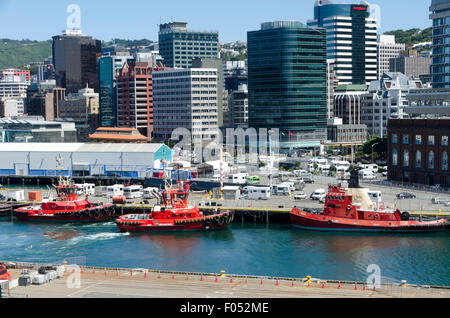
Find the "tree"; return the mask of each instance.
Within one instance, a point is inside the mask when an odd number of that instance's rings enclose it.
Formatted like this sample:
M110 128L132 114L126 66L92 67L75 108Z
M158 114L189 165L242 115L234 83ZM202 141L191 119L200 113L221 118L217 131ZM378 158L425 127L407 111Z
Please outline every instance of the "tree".
M362 146L360 147L358 152L358 156L362 156L365 155L371 158L372 156L372 150L373 152L374 159L386 159L387 157L387 135L382 138L378 136L373 136Z

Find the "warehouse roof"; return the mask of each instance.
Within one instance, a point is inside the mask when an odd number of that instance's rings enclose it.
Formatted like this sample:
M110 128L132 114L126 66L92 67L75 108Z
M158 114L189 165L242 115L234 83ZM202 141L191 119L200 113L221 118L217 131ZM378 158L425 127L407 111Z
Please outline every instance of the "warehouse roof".
M122 144L106 143L104 144L96 143L23 143L1 143L0 152L73 152L109 152L113 153L122 152L130 152L153 153L158 151L162 146L168 147L163 144Z

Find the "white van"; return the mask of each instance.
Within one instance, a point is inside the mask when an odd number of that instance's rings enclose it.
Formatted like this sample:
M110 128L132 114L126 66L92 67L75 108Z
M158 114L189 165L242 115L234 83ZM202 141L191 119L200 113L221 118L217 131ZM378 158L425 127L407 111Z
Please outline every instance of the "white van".
M107 198L111 198L115 196L123 196L124 194L124 186L119 184L115 184L117 185L109 186L107 188Z
M325 195L326 195L326 193L325 189L317 189L311 194L310 199L314 200L318 200Z
M288 184L280 184L276 186L275 187L275 194L278 195L287 195L287 196L291 195L291 186Z
M149 188L145 188L143 191L143 198L146 199L151 199L155 198L155 194L153 193L159 193L159 189L158 188L154 188L150 187Z
M377 174L379 169L378 165L376 164L368 164L366 165L362 165L360 166L361 170L368 170L372 171L373 174Z
M271 192L270 187L246 187L244 190L244 197L249 200L268 200L271 196Z
M373 170L361 170L360 172L359 170L359 175L362 180L372 180L376 179L376 175L371 171Z
M143 195L143 187L139 185L132 185L134 186L125 187L124 190L124 196L128 199L141 198Z
M245 184L247 181L247 174L233 174L228 176L228 181L229 183L238 184Z

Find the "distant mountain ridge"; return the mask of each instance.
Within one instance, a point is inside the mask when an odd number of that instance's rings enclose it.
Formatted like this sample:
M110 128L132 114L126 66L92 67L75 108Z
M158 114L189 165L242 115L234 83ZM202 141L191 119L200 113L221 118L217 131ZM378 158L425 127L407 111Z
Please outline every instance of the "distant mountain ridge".
M35 62L42 62L47 58L52 55L52 41L35 41L27 39L22 40L0 39L0 69L9 68L23 68ZM385 32L386 35L395 35L397 43L404 43L409 47L415 44L431 41L432 27L423 30L416 28L405 30L396 30ZM116 45L124 47L147 46L156 42L146 39L137 40L121 39L114 39L110 41L103 41L101 45L105 46ZM225 55L223 60L242 60L246 58L246 51L244 47L233 47L240 54L237 56L231 56ZM222 47L229 48L226 44Z

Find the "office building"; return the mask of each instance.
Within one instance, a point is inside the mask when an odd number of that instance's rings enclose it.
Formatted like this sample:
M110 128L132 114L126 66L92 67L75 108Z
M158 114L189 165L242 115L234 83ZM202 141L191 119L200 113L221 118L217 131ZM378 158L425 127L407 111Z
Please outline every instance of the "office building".
M31 74L30 70L10 69L2 69L4 70L0 70L0 81L11 82L21 82L25 83L30 84L31 78Z
M399 57L390 59L389 62L390 66L389 68L389 72L396 73L401 73L412 79L418 79L422 76L430 75L431 69L432 57L424 57L420 55L416 52L410 52Z
M334 111L333 109L334 118L338 118L342 119L342 125L361 125L361 108L363 98L362 96L367 93L367 86L363 84L358 85L338 85L334 91Z
M119 70L124 66L127 61L132 59L132 56L124 55L125 56L114 55L109 56L104 56L98 59L99 81L99 86L98 90L99 94L99 124L103 127L113 127L117 126L117 108L116 85L116 76Z
M194 58L192 61L192 68L204 68L209 69L213 68L217 70L218 81L217 90L217 106L218 114L217 112L218 123L219 127L223 127L224 123L224 111L223 107L224 101L224 91L223 64L222 60L217 58Z
M228 61L223 63L224 88L230 93L233 91L238 90L239 86L243 84L248 85L248 74L246 61Z
M377 80L380 80L383 74L390 71L390 59L398 58L405 50L405 44L396 43L394 35L378 35L377 40Z
M141 133L150 139L152 138L154 118L153 91L153 84L152 73L157 70L162 70L162 67L153 67L146 62L140 62L128 61L122 68L118 70L117 79L117 123L118 127L137 128Z
M309 26L314 27L325 28L327 33L327 58L335 61L335 70L337 79L340 84L368 84L373 80L377 80L377 23L375 18L370 17L369 12L369 6L367 2L363 1L359 3L350 4L336 3L332 1L327 1L317 0L314 6L314 19L307 22Z
M0 118L5 117L9 117L22 116L24 115L25 105L25 99L21 97L0 97Z
M63 119L73 120L75 122L77 130L77 139L80 141L87 141L89 134L95 131L98 127L99 101L98 93L95 93L94 89L86 87L87 88L81 89L76 93L68 94L65 99L60 102L59 109L60 118Z
M58 87L62 87L67 89L67 93L76 93L87 86L97 89L98 83L97 58L101 56L101 41L96 40L91 37L81 35L80 32L75 32L67 29L63 34L53 37L53 57L55 69L55 75Z
M231 92L229 100L229 106L230 126L234 128L248 128L248 88L246 84L243 84L238 87L238 89Z
M187 29L187 23L183 22L173 22L171 23L161 24L159 31L159 53L164 59L164 66L172 68L190 68L192 65L192 60L197 57L202 58L219 58L219 34L215 31L192 31Z
M171 69L153 72L154 121L154 139L162 141L169 141L172 137L172 132L178 128L187 128L191 133L193 142L201 140L213 140L217 135L219 127L218 118L218 72L216 68L207 69L203 68L189 69Z
M418 89L422 88L422 84L420 80L412 80L403 74L399 73L384 73L381 80L372 82L368 88L368 93L363 96L361 122L367 126L369 134L382 137L387 135L387 125L389 119L401 119L406 117L405 109L409 108L409 103L406 94L412 89Z
M311 28L299 22L292 21L262 23L260 30L248 32L248 81L249 103L249 126L256 129L265 128L269 130L273 128L280 128L280 146L283 151L298 148L320 147L321 141L327 138L327 72L326 49L326 31L322 29Z
M432 21L433 30L432 37L432 68L431 72L432 76L432 88L450 88L450 60L448 56L450 49L450 30L447 25L450 24L450 0L432 0L430 8L430 18Z

